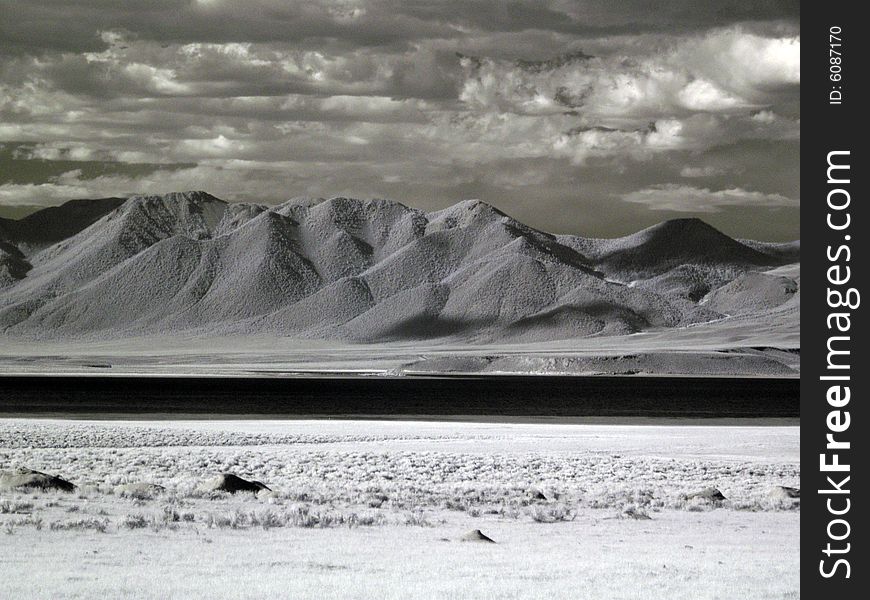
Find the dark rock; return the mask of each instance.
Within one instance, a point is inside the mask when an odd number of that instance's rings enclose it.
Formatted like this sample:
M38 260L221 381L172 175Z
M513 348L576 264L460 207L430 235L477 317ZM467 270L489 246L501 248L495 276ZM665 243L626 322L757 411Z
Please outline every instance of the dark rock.
M475 529L464 534L460 539L460 541L465 542L473 542L492 543L496 543L495 541L483 533L479 529Z
M33 488L45 490L59 490L67 492L73 492L77 487L72 483L62 478L25 468L20 468L13 471L0 472L0 489L12 489Z
M231 493L244 492L258 492L264 490L271 491L271 488L258 481L252 481L246 480L231 473L224 473L205 483L203 487L209 491L223 491Z
M792 487L782 486L775 486L770 490L768 495L772 498L781 499L800 499L800 489Z
M711 502L718 502L725 501L726 497L715 487L707 487L705 489L686 495L686 500L699 499Z

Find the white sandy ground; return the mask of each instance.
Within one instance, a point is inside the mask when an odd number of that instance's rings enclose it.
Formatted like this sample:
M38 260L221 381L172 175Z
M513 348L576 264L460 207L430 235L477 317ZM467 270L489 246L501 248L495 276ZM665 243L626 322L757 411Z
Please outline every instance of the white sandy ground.
M0 596L12 598L597 598L799 598L799 504L768 497L771 486L800 486L798 426L621 425L345 421L200 421L136 422L0 419L0 469L26 466L65 477L80 486L75 493L0 491ZM197 492L198 483L224 469L268 483L276 493L257 496ZM132 499L115 493L115 485L143 481L166 486L166 492ZM715 506L681 496L708 486L718 487L729 500ZM465 543L458 539L470 529L480 529L498 544Z
M352 344L320 340L304 340L266 335L210 337L206 348L200 338L179 336L143 337L91 342L41 341L37 342L0 337L0 374L196 375L245 376L308 372L331 373L396 374L427 370L429 364L444 372L457 372L463 370L466 361L486 357L502 357L503 372L580 374L603 372L600 366L588 362L597 357L636 355L649 357L635 369L645 373L744 375L765 374L799 376L800 354L775 350L779 348L799 348L799 331L785 328L775 321L736 317L722 322L670 330L653 330L632 335L589 338L524 344L436 344L414 343ZM772 370L759 363L762 359L773 359L767 367L781 367ZM707 356L717 357L718 365L712 369Z

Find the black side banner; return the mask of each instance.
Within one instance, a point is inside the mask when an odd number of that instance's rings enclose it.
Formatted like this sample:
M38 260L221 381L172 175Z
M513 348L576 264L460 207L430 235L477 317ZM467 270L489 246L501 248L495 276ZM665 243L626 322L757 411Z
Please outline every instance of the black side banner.
M801 534L801 587L807 598L832 597L844 600L866 595L868 571L858 558L866 552L866 497L858 491L867 489L867 446L863 442L869 416L864 406L869 376L861 348L868 342L863 297L869 260L866 240L870 218L866 209L867 171L866 120L868 98L863 81L868 59L865 28L858 14L860 5L845 3L814 3L805 7L802 31L802 106L805 117L802 126L802 258L804 265L802 330L801 437L803 482Z

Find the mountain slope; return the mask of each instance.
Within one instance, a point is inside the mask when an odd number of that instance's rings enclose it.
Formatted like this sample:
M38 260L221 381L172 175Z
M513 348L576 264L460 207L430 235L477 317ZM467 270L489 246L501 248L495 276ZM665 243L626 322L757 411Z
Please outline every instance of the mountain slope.
M441 338L470 342L533 341L627 334L649 329L681 327L728 317L728 309L744 316L791 304L798 284L785 275L759 275L763 271L792 262L796 246L738 242L698 220L669 221L625 238L605 240L553 235L530 228L481 201L466 201L430 214L389 200L320 199L296 198L276 207L227 203L201 191L158 196L132 197L82 229L72 226L66 238L26 255L8 242L0 246L0 329L5 335L43 338L110 338L153 333L202 335L270 333L293 337L340 339L365 342ZM11 227L23 236L36 236L40 221L21 220ZM102 201L87 214L97 214L112 204Z
M67 238L82 230L121 205L126 200L123 198L106 198L92 200L82 199L69 201L60 206L45 208L18 220L0 218L0 239L17 245L23 250L40 249Z
M739 267L771 265L779 263L776 259L729 237L697 218L669 220L631 235L614 240L598 240L590 246L588 254L604 272L634 278L655 276L685 264L725 266L731 264Z

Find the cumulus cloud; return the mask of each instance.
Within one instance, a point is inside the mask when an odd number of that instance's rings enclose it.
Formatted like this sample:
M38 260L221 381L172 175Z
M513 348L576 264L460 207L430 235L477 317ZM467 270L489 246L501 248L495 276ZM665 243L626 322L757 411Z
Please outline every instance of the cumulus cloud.
M780 194L745 190L740 187L713 191L709 189L677 184L661 184L628 193L622 196L623 201L645 205L652 210L691 213L711 213L720 212L727 207L794 207L799 205L799 201Z
M578 50L549 60L529 61L462 56L460 62L466 76L458 97L477 113L494 112L538 117L539 121L551 125L569 113L580 124L560 133L552 142L553 154L568 158L575 164L584 164L590 157L627 156L641 160L656 152L705 149L746 139L798 139L799 119L782 117L770 108L792 99L799 84L799 38L795 35L765 37L743 27L730 27L674 40L652 52L644 46L620 49L600 58Z
M467 74L459 97L476 108L532 114L550 114L572 109L605 125L702 112L746 112L766 106L777 100L777 93L786 93L800 82L800 42L797 36L763 37L738 26L678 40L663 51L651 52L629 48L602 58L577 52L549 61L533 62L498 60L479 57L462 57L461 63Z

